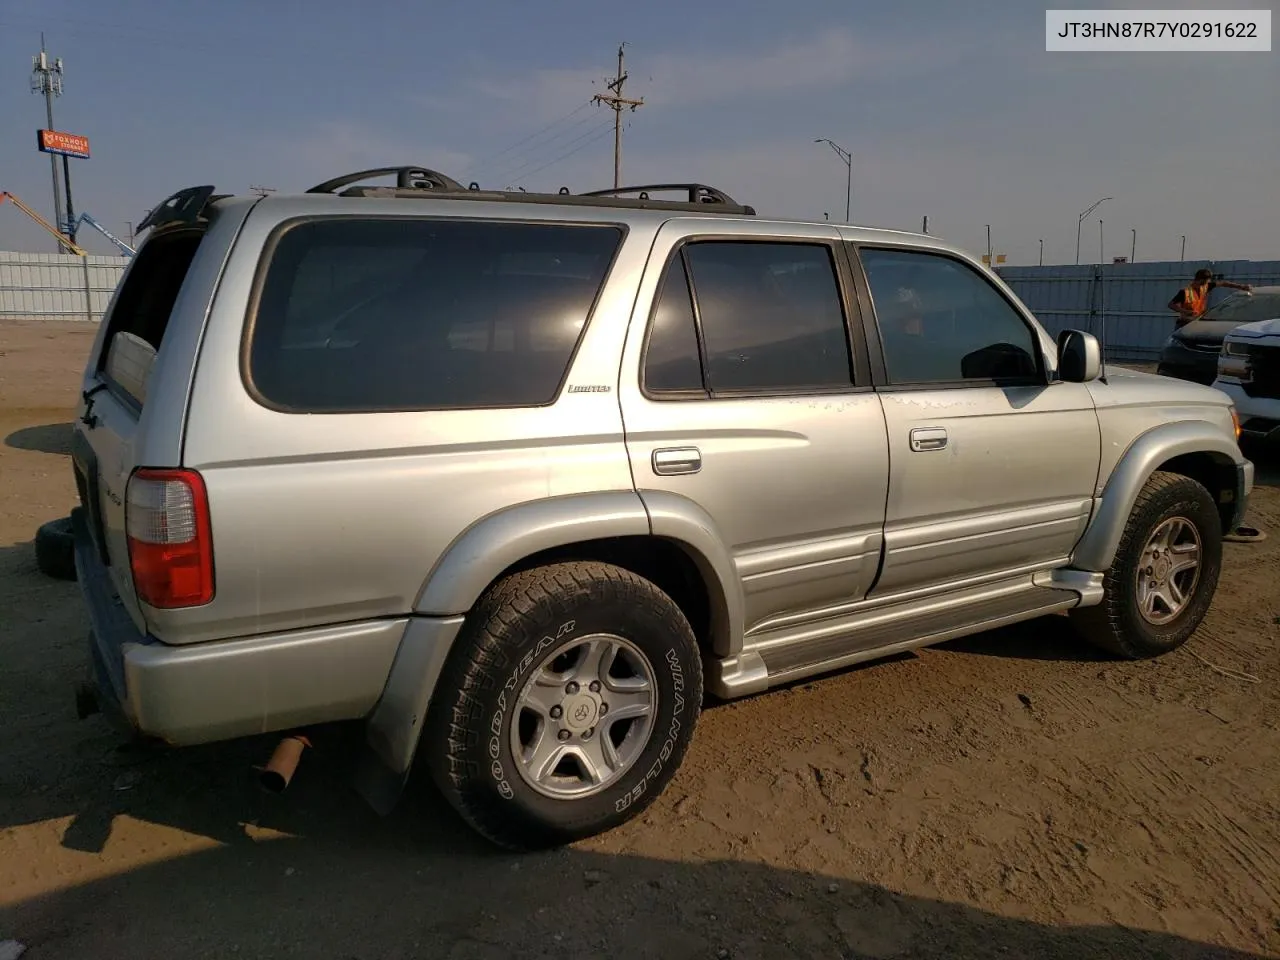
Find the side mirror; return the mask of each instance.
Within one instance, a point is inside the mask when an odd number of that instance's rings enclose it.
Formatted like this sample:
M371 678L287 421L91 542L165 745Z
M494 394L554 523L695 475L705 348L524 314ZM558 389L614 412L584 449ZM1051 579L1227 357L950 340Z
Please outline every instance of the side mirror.
M1092 335L1081 330L1063 330L1057 340L1058 356L1058 374L1063 381L1078 383L1090 382L1098 379L1101 374L1101 349L1098 340Z

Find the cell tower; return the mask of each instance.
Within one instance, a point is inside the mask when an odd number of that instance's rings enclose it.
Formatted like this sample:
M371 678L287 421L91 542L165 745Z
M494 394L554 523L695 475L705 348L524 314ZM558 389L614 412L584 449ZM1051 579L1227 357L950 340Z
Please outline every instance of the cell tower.
M45 96L48 129L55 129L53 118L53 104L54 98L61 96L63 89L63 63L60 57L51 61L45 47L44 33L41 33L41 52L33 58L33 68L31 78L31 92ZM57 155L50 154L53 191L55 207L55 215L54 222L60 231L66 228L66 220L64 214L61 185L59 181Z

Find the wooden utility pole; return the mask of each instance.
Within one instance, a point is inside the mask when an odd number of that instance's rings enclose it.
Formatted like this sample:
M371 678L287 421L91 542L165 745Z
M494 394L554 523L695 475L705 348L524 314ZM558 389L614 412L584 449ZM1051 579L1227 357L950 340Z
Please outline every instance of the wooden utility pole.
M629 107L633 112L644 103L643 99L627 99L622 96L623 86L627 78L624 68L624 52L625 42L618 47L618 64L616 77L608 83L608 89L612 91L611 95L597 94L592 98L594 102L603 103L615 112L614 129L614 189L621 187L621 113L624 107Z

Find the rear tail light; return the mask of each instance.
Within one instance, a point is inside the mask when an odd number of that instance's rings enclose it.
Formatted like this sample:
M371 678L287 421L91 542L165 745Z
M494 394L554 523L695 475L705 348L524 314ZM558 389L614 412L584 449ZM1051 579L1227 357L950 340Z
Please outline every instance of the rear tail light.
M130 478L127 489L126 524L131 570L138 598L152 607L168 609L202 605L211 601L214 594L213 559L207 495L201 475L189 470L138 469Z

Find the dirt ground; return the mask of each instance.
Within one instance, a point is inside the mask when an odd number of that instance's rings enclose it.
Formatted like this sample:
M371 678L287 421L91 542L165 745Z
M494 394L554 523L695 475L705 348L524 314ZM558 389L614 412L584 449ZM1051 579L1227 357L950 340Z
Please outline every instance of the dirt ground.
M307 757L284 798L259 794L250 773L273 746L269 739L164 754L126 749L101 719L75 720L71 685L82 673L86 621L75 585L42 578L30 542L38 524L67 512L75 495L65 449L79 372L94 331L89 326L3 323L0 337L0 936L27 944L25 960L266 957L379 958L617 957L622 958L1207 958L1280 957L1280 584L1280 494L1276 469L1264 469L1249 519L1273 534L1262 544L1228 544L1224 580L1208 620L1187 648L1157 662L1111 662L1075 640L1061 617L989 634L706 710L687 761L668 792L636 823L567 850L524 857L497 853L478 841L422 783L386 821L372 814L346 785L342 740Z

